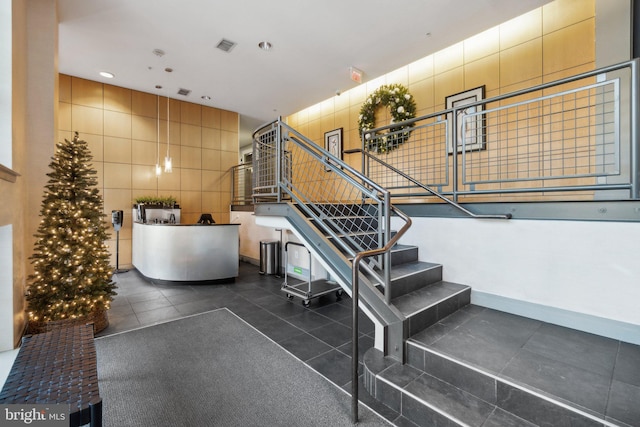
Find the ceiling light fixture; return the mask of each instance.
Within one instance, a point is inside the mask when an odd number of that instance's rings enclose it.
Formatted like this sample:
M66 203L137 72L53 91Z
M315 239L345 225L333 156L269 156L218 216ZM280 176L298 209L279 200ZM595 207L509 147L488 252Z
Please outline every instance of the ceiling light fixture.
M159 114L160 110L159 105L159 95L157 95L157 156L155 168L155 174L157 178L161 175L162 171L162 169L160 166L159 161L160 141L159 143L160 123L160 119Z
M272 48L272 44L270 42L266 41L263 41L258 43L258 47L263 50L268 51Z
M115 77L115 75L113 73L104 71L100 71L102 72L99 72L99 75L103 77L108 78L110 79Z
M207 95L203 95L202 97L201 95L201 99L206 100L204 101L208 101L212 98L211 97Z
M172 173L172 159L170 156L170 111L169 107L170 105L170 100L167 96L167 150L165 159L164 170L165 173Z

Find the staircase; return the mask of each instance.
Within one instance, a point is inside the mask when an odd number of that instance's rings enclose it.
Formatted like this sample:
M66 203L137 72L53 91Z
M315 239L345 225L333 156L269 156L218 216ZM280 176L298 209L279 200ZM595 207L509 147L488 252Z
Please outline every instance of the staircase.
M629 344L473 305L467 305L430 327L412 336L406 341L407 363L403 364L384 356L379 350L371 349L364 356L364 386L374 398L400 414L406 425L431 426L638 426L637 410L631 400L633 395L630 377L624 366L636 366L639 349Z
M471 291L470 286L442 281L442 265L419 261L418 247L395 244L387 254L365 258L359 268L360 306L384 328L384 350L370 349L363 357L365 389L377 400L401 415L401 425L434 426L628 426L639 425L616 413L609 402L624 400L624 392L601 392L610 399L603 404L571 396L564 388L568 385L561 382L548 390L539 381L541 374L535 360L527 360L527 345L536 348L535 336L543 326L538 322L470 305ZM352 260L359 254L388 247L394 240L390 227L392 213L400 214L389 202L388 192L283 123L278 121L254 133L254 200L262 201L254 207L256 216L275 216L287 219L290 228L347 292L352 290ZM564 367L548 375L563 378L565 369L571 371L588 387L595 376L581 368ZM560 359L574 350L569 348L555 358ZM404 218L403 231L410 223L410 218ZM529 370L521 368L529 363Z
M593 379L598 374L582 367L573 370L569 364L558 375L572 377L560 384L547 386L544 372L538 365L526 367L535 353L536 342L551 329L555 328L567 339L568 348L553 341L557 355L543 354L559 361L575 351L574 342L585 342L585 352L595 352L598 347L620 345L602 338L470 304L471 290L469 286L442 280L442 265L419 261L417 246L397 244L390 250L391 280L388 290L378 286L383 293L391 292L391 306L401 314L405 357L404 363L374 348L367 351L363 358L363 386L371 396L397 413L402 421L400 425L433 426L575 426L632 426L637 424L616 420L615 410L596 402L567 390L582 383L594 388ZM345 211L358 212L358 206L320 208L333 214L340 225L339 245L330 235L326 236L338 249L356 238L360 241L375 242L379 229L378 222L358 215L348 216ZM622 390L610 390L610 399L625 400ZM357 237L343 231L352 223ZM607 356L596 354L593 359L600 360Z
M404 340L432 325L470 302L470 286L442 281L442 265L422 261L418 260L418 246L395 244L390 253L390 283L387 290L382 282L376 285L386 297L388 293L391 304L401 315ZM342 241L337 245L334 236L328 235L324 236L339 250L346 256L345 246L350 247L355 251L359 249L354 243L366 244L366 247L377 247L380 227L377 220L364 214L358 205L328 205L326 206L315 206L313 210L331 213L331 222L325 221L341 233L336 236ZM319 233L323 233L323 228L316 226ZM313 225L315 221L311 218L307 217ZM381 268L373 266L379 273ZM304 214L304 210L299 208L300 213ZM391 231L391 236L396 232Z

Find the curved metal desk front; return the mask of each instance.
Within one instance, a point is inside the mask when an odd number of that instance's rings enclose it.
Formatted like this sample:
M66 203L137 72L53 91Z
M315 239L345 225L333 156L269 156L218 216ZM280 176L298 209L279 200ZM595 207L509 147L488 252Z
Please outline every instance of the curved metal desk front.
M239 224L213 224L209 225L195 224L144 224L134 221L132 240L132 263L140 273L149 278L168 281L213 281L234 278L238 276L239 261Z

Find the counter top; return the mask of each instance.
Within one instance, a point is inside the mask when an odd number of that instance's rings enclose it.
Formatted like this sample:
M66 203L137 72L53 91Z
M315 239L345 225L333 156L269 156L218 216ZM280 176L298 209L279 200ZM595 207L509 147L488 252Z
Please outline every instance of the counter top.
M221 223L207 224L203 224L197 223L189 224L163 223L160 222L158 223L153 222L149 223L134 222L135 224L149 226L238 226L241 224L237 223L233 223L225 224Z

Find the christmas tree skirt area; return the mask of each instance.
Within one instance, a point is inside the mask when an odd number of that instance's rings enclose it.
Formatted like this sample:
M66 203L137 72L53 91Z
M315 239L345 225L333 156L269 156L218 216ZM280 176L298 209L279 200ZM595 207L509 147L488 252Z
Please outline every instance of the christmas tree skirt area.
M107 310L96 310L88 315L80 317L45 322L29 321L27 332L29 334L37 334L74 326L92 323L94 326L94 335L107 328L109 324Z

